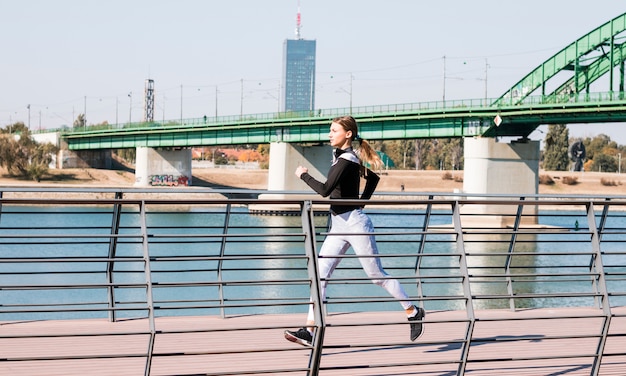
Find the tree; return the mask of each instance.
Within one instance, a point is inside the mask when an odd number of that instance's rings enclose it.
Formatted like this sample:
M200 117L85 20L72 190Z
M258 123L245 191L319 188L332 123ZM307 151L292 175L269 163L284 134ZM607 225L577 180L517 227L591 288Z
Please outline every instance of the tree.
M463 170L463 147L462 138L449 138L444 140L442 149L443 155L442 155L444 162L444 169L459 170Z
M416 170L423 170L424 168L423 160L424 160L422 155L423 155L425 148L426 150L426 145L428 141L424 139L416 139L414 145L414 154L415 166Z
M543 169L549 171L568 171L569 161L568 152L569 132L567 126L563 124L555 124L553 125L549 125L547 134L546 135L543 156Z
M617 172L618 168L617 160L613 157L606 154L596 154L596 155L591 166L591 171L606 172Z
M589 159L594 159L597 154L606 154L607 149L617 149L618 147L617 142L611 141L610 137L604 134L600 134L590 138L588 137L583 140L583 144L585 145L587 157Z
M83 114L79 114L73 124L73 128L85 128L86 126L85 115Z
M373 146L377 149L385 153L394 163L394 165L400 167L404 169L409 168L413 165L412 157L413 151L413 140L394 140L392 141L384 141L379 147Z
M47 173L49 164L52 160L52 155L57 152L57 147L49 143L43 144L39 144L31 138L28 130L23 123L16 123L1 131L2 135L0 138L0 165L6 168L9 175L27 177L32 179L38 181Z

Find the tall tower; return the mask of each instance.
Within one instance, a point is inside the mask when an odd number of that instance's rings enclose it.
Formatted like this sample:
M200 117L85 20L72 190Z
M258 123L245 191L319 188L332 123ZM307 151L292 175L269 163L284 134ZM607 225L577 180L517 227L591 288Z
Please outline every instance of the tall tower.
M316 51L316 40L304 40L301 35L301 20L300 7L298 3L298 11L296 21L296 39L285 39L283 46L283 87L281 93L281 101L284 111L312 111L315 107L314 99L315 95L315 73Z
M144 122L154 122L154 80L148 78L145 82L144 115Z

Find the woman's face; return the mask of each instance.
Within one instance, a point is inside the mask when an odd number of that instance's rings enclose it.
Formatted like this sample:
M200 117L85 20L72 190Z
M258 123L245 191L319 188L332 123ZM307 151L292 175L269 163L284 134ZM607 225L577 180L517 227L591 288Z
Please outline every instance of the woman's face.
M352 131L346 131L339 123L333 122L330 127L329 138L331 146L335 148L339 148L343 149L350 146L352 134Z

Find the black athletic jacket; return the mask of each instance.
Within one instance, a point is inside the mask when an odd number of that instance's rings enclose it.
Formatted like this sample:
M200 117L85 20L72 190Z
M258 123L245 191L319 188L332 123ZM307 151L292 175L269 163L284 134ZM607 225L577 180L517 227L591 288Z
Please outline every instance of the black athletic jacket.
M315 191L324 197L330 196L331 199L359 199L360 179L361 174L365 174L366 185L360 199L369 199L373 193L377 185L380 178L375 173L361 165L358 158L351 147L347 149L336 149L334 154L333 163L329 171L327 179L325 183L320 182L307 173L303 173L300 178ZM330 210L332 214L341 214L362 207L355 205L331 205Z

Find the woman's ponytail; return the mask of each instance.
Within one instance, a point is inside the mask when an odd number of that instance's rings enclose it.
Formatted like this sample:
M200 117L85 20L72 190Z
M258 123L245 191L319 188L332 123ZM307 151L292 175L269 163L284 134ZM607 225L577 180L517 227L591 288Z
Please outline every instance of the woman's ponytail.
M333 119L333 122L339 124L347 131L351 131L353 135L352 141L355 141L359 143L357 150L357 154L362 164L364 163L369 164L370 168L375 170L381 168L383 165L381 158L366 140L362 139L358 134L358 126L356 120L351 116L342 116Z
M359 138L359 143L358 154L361 161L366 163L370 165L371 169L376 170L381 169L383 164L380 157L367 141Z

